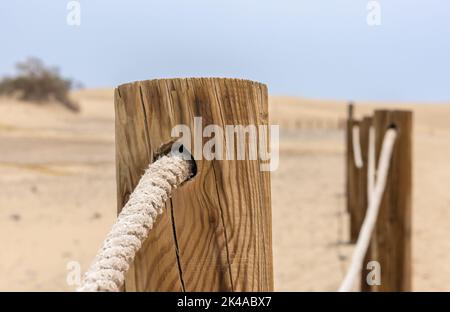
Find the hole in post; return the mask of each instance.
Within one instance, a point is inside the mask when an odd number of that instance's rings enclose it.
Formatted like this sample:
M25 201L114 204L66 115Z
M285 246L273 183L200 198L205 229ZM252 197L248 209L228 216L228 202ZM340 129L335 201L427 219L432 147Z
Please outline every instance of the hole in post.
M188 180L187 181L191 180L192 178L196 176L197 172L197 166L195 161L190 151L182 144L178 143L173 143L171 151L172 153L176 153L182 156L184 160L188 161L190 165L190 170L191 174Z
M190 175L189 179L184 182L186 182L190 180L196 176L197 172L197 166L192 154L183 144L176 142L171 141L167 143L162 145L159 149L154 158L154 161L163 155L166 155L172 153L181 156L183 159L189 162L191 175Z
M389 123L388 129L398 130L397 125L395 123L391 123L390 125Z

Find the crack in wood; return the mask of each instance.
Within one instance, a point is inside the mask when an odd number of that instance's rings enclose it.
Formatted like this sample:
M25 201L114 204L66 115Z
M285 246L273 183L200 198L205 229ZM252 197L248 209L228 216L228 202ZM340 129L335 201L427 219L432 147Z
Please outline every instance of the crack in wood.
M182 291L185 292L186 290L184 281L183 277L183 273L181 265L181 262L179 254L179 248L176 230L175 220L172 199L170 199L171 217L171 222L172 226L174 243L175 247L176 256L177 264L179 275Z

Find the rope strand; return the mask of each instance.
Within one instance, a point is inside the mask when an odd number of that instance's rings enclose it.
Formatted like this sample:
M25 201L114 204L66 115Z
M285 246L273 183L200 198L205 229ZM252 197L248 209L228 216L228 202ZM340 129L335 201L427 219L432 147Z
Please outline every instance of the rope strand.
M162 213L166 200L170 197L173 190L189 178L192 174L192 163L186 160L183 154L171 153L160 158L148 167L117 219L111 230L107 236L91 267L85 275L82 284L76 291L119 291L124 284L125 274L142 244L147 237L158 215Z
M354 125L352 129L352 137L353 149L353 153L355 165L359 170L363 167L363 163L361 150L360 139L360 131L359 126Z

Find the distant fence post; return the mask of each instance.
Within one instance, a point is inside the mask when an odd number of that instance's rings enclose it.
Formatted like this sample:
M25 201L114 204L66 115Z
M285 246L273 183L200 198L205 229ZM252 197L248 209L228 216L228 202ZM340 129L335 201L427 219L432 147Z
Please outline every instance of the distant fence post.
M368 157L370 129L372 126L373 117L364 117L360 123L360 137L361 153L363 165L359 173L360 185L359 192L360 190L359 201L359 207L357 213L357 225L358 236L365 216L368 205L368 179L367 181L368 173Z
M368 205L368 176L369 154L369 146L370 130L373 125L373 117L364 117L360 124L360 137L362 158L363 162L363 166L362 171L360 175L361 193L361 200L360 198L361 205L359 210L358 219L358 234L360 230L365 217ZM368 291L368 285L366 281L366 274L361 274L361 291ZM364 263L366 264L368 263L367 254ZM362 272L366 272L365 267L362 270Z
M225 160L196 158L197 175L177 190L167 202L164 212L158 219L148 237L138 253L127 275L125 286L125 291L273 291L270 171L261 171L260 161L249 158L249 147L246 143L245 160ZM255 125L257 138L261 135L259 125L268 125L268 95L266 86L252 81L233 79L195 78L191 79L165 79L136 82L122 85L115 89L116 127L116 161L118 205L121 209L149 163L154 161L162 145L173 142L172 129L178 125L191 142L194 156L203 153L204 143L218 136L224 139L224 134L216 131L205 136L206 126L210 125L224 130L226 125L235 126ZM225 142L225 146L231 150L237 141ZM200 129L195 122L194 117L202 117ZM238 135L233 132L232 136L237 140Z
M347 107L347 119L345 124L346 126L345 131L346 129L346 157L345 161L346 179L346 186L347 212L351 214L350 192L350 174L352 166L353 166L352 161L352 136L353 114L353 104L354 103L350 102Z
M376 226L372 238L370 249L363 264L363 275L367 276L370 270L365 269L368 261L376 261L380 264L381 274L381 285L369 285L363 290L380 291L411 291L412 287L411 250L412 176L412 137L413 115L411 111L395 111L379 110L375 112L373 123L376 134L376 159L379 157L384 136L387 129L393 127L397 129L397 137L395 142L385 189L381 204Z
M350 172L353 165L352 162L352 136L353 114L353 104L350 102L347 107L346 133L346 157L345 161L346 179L346 194L347 212L349 213L351 212L350 193Z
M353 146L353 126L360 126L360 121L353 119L353 105L351 102L348 107L348 116L346 133L347 143L346 163L347 179L347 208L350 218L350 242L355 243L359 235L361 207L361 182L362 168L357 168L355 164L355 160Z
M368 157L369 137L370 129L372 125L372 117L364 117L360 122L354 121L354 125L359 126L359 138L361 150L362 168L356 168L353 163L354 169L352 172L352 186L351 191L353 204L352 207L352 214L350 219L351 230L350 228L351 238L351 242L354 243L357 241L363 221L364 221L368 203L368 191L367 189L368 185L367 181L368 167Z

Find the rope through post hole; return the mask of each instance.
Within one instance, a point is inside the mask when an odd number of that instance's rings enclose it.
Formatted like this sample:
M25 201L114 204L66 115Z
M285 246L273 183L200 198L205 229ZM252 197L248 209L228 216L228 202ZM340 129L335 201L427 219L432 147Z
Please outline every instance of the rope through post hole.
M148 235L158 215L162 213L166 200L170 197L173 190L191 177L193 173L193 164L185 154L171 153L160 158L150 165L141 178L118 217L116 222L107 236L93 263L83 279L82 284L77 290L82 291L120 291L123 285L126 273L137 252Z
M389 167L395 140L397 136L397 131L394 129L388 129L384 137L381 151L375 184L371 193L368 207L352 257L350 266L344 279L340 286L339 291L342 292L350 292L361 269L376 222L380 205L386 184ZM375 149L374 139L370 140L370 145L374 145L370 149L371 151Z
M363 167L363 163L361 150L360 137L360 131L359 126L354 125L352 129L352 133L353 153L355 165L358 169L359 169Z

